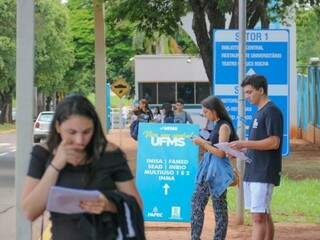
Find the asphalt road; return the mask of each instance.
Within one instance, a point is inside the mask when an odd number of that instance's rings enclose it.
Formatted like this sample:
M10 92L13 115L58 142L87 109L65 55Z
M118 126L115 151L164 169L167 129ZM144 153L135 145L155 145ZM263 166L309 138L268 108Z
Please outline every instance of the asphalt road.
M15 132L11 133L0 134L0 224L0 239L12 240L15 239L15 196L14 187L15 161L16 141L16 137Z

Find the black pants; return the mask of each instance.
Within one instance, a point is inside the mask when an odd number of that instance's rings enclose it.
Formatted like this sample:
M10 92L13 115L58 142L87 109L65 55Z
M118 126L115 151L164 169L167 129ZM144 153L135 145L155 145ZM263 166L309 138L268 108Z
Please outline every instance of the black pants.
M210 191L209 186L207 182L202 182L197 185L195 192L194 191L192 198L192 204L191 227L191 240L199 240L201 235L204 219L204 211L210 196ZM227 196L227 190L218 198L212 197L213 208L215 213L215 231L214 240L224 240L226 237L228 222L228 212L226 194Z

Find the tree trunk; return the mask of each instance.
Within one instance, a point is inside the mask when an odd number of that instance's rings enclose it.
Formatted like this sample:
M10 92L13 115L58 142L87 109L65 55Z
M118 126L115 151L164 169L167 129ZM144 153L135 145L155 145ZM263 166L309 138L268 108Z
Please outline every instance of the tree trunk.
M211 89L212 83L212 44L207 30L207 26L205 16L205 6L202 6L201 2L203 2L200 0L189 0L191 7L193 11L193 20L192 27L196 37L197 42L197 46L198 44L200 50L200 54L202 58L205 69L207 75L209 80L210 87Z
M212 86L213 78L212 74L213 58L212 45L213 41L213 37L212 33L213 29L225 29L225 20L224 13L219 12L218 4L219 0L189 0L189 3L193 12L193 20L192 27L196 37L197 44L200 50L200 54L202 58L205 69L207 75L209 80L211 93L212 93ZM267 4L268 0L253 0L248 3L247 8L247 29L254 28L254 27L260 19L262 28L269 28L269 19L267 15ZM231 19L229 27L231 29L238 29L238 6L239 0L234 0ZM209 33L207 29L206 16L208 17L210 24L210 28Z
M268 0L257 0L249 2L248 1L247 8L247 29L253 29L259 21L260 19L261 23L261 28L264 29L268 29L270 21L268 16L267 13L267 8ZM231 20L230 22L229 29L238 29L238 15L239 17L238 8L238 0L235 0L234 3L233 7Z
M0 124L7 123L13 122L12 121L12 98L11 91L7 91L9 92L1 92L0 95L0 112L1 110L0 119Z
M232 12L231 20L229 25L229 29L238 29L239 17L239 4L238 0L235 0L234 3L233 7Z
M225 15L219 11L218 6L218 0L189 0L189 2L193 12L193 20L192 27L196 37L197 42L203 62L206 73L209 80L210 90L211 94L213 91L212 87L213 79L213 73L212 69L213 65L213 50L212 46L213 40L213 29L225 29ZM209 32L208 31L206 20L206 15L210 23Z
M208 3L205 9L206 14L210 23L210 27L209 31L210 33L209 37L210 37L212 41L213 38L213 30L216 29L225 29L225 24L226 20L225 18L225 14L220 12L218 8L218 1L208 1Z
M46 98L45 109L46 111L50 111L51 109L51 105L52 97L51 96L47 96Z
M262 3L261 14L260 18L261 20L261 25L262 29L269 29L270 21L269 17L267 13L267 6L268 2L269 1L265 0L263 4Z
M265 0L257 0L248 4L247 11L247 28L249 29L253 29L259 21L260 19L261 23L261 28L264 29L268 29L269 27L269 18L267 14L267 1Z

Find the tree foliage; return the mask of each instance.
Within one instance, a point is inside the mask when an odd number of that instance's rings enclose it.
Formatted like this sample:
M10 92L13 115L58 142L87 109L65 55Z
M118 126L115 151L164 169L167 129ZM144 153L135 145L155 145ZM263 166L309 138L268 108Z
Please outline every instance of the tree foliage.
M9 89L13 89L15 85L15 35L15 20L16 16L15 9L15 1L7 0L1 0L0 3L0 92L8 91Z
M133 58L136 54L151 53L155 53L160 45L164 46L165 52L172 53L184 51L187 52L197 52L197 47L189 40L185 33L177 32L175 34L179 39L180 47L173 37L165 36L160 36L158 32L152 32L152 34L147 36L146 33L139 30L136 24L124 19L119 19L120 9L118 8L119 0L106 1L105 8L105 25L106 47L106 71L107 78L111 83L122 76L131 86L133 91L134 84L133 63ZM73 90L85 93L93 92L94 86L94 14L92 1L73 0L69 0L67 5L70 11L71 26L71 30L75 47L75 62L68 72L66 78L74 79Z
M67 4L70 14L70 32L72 36L72 40L74 47L74 54L75 60L73 66L69 70L66 75L65 79L69 84L68 91L79 92L79 93L88 94L94 91L95 76L94 73L94 56L95 52L94 45L95 40L94 35L94 19L93 6L92 1L88 0L69 0Z
M53 96L57 92L62 92L66 91L67 85L64 79L64 77L67 71L72 65L74 61L74 48L72 44L69 23L69 17L67 8L61 4L59 0L37 0L35 4L35 75L36 85L40 91L49 96Z
M320 20L320 8L316 8L314 9L307 9L301 10L297 12L296 24L297 28L297 66L304 66L308 65L310 57L320 57L320 24L319 26Z
M35 82L39 90L49 96L55 94L56 91L63 91L66 87L65 83L63 79L66 72L73 62L73 48L70 36L68 17L68 12L65 6L58 0L35 0ZM0 0L0 109L2 114L0 117L0 122L6 122L11 120L12 99L15 92L15 71L16 41L16 1L12 0Z
M11 111L12 105L12 98L14 93L15 85L15 61L16 57L15 36L16 36L15 32L16 6L15 1L9 0L0 0L0 112L1 110L0 119L0 123L12 121Z
M215 27L217 29L225 28L226 23L225 14L227 13L231 15L230 28L237 28L238 1L206 0L190 0L186 1L174 0L168 0L164 1L158 0L139 0L138 2L135 0L118 0L119 17L123 16L137 23L138 28L146 32L146 34L150 35L155 31L165 34L174 36L174 33L178 31L181 17L183 16L189 11L193 11L193 29L196 36L197 43L202 57L208 78L211 80L212 52L212 31ZM255 26L260 19L264 28L268 26L268 21L266 12L265 1L248 1L248 27ZM210 26L207 26L206 17L209 21Z
M176 0L126 0L110 0L106 2L114 6L115 15L120 19L125 16L132 21L137 23L138 30L145 32L149 37L152 37L154 32L165 33L169 35L173 35L178 28L178 24L180 21L180 17L184 15L187 9L187 5L186 1Z
M95 48L94 44L95 40L94 29L94 13L92 1L70 0L67 5L71 14L71 30L75 47L75 64L68 72L67 77L74 80L74 84L71 90L87 94L94 91L95 76L94 75ZM106 63L107 79L111 82L121 76L125 78L130 84L133 84L133 76L130 59L134 56L136 52L132 45L132 40L135 29L134 25L127 21L115 22L113 14L112 7L106 4L105 28L107 61Z
M193 26L192 26L208 78L212 82L212 33L213 29L222 29L226 28L233 29L238 28L238 0L232 0L228 1L222 0L189 0L187 1L173 0L118 0L119 18L125 17L137 23L138 28L150 34L155 31L169 35L173 35L179 28L180 17L184 15L187 11L193 11ZM254 28L259 22L262 28L269 28L270 19L285 19L288 10L288 6L294 5L301 8L306 5L314 5L319 4L319 0L282 0L278 1L270 0L247 0L247 29ZM226 25L226 13L230 16L229 26ZM207 26L207 18L209 22L209 26Z
M134 86L133 63L132 61L134 56L142 50L134 47L133 43L133 39L135 35L136 31L135 25L127 21L123 21L115 22L114 17L113 6L106 4L106 15L105 19L106 27L106 45L107 67L107 78L111 83L120 77L122 77L130 84L128 85Z

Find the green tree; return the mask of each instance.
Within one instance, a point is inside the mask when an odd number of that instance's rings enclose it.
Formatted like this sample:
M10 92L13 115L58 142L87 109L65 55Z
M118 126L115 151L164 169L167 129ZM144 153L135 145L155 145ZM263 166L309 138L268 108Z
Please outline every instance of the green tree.
M188 54L192 54L194 55L199 53L198 47L194 44L191 38L187 34L184 30L178 29L174 36L162 34L158 32L154 32L152 36L150 36L145 33L137 30L134 36L133 41L133 45L136 50L140 50L142 53L151 54L179 54L183 53Z
M95 81L94 76L94 59L95 53L94 44L95 40L94 35L94 19L93 6L92 1L86 0L70 0L66 3L70 13L70 32L72 36L72 40L74 47L74 54L75 60L73 65L66 74L65 79L68 84L68 91L78 92L86 95L94 91L94 85Z
M75 64L69 71L66 78L73 79L75 82L72 87L73 91L81 92L85 94L88 94L94 91L94 85L95 81L94 76L94 57L95 52L94 45L95 40L94 29L94 13L92 1L70 0L67 4L71 14L71 28L75 50ZM106 64L107 78L111 83L120 76L124 77L130 84L133 84L133 77L130 60L135 55L135 51L132 46L132 41L134 29L134 25L127 21L115 22L113 20L113 14L110 5L106 4L105 28L106 34L106 50L107 60Z
M183 53L191 55L198 55L199 53L199 49L197 45L195 44L191 38L184 30L180 29L176 35L175 34L175 38L176 40L178 45L180 46Z
M37 0L35 3L35 79L38 90L50 98L56 94L56 92L64 92L67 90L68 82L64 81L64 77L66 73L72 65L74 61L74 47L72 42L69 19L69 13L67 8L58 0Z
M136 54L151 53L155 53L155 46L160 44L160 39L164 46L167 53L173 53L177 51L196 52L197 48L194 44L187 40L186 34L179 32L175 35L180 36L181 50L175 40L172 36L160 36L158 32L153 32L152 37L148 36L137 28L136 24L126 20L120 20L118 17L119 11L118 7L119 0L108 0L105 5L106 57L107 55L106 64L107 78L111 83L120 77L124 77L131 86L133 91L134 82L133 65L132 59ZM68 72L66 78L70 79L74 79L74 83L70 89L87 94L94 90L94 16L92 1L86 0L69 0L67 5L70 11L71 26L71 30L75 47L75 62L72 68Z
M73 48L71 40L68 19L68 12L65 6L58 0L37 0L35 3L35 82L39 90L48 96L52 96L58 91L62 91L66 88L66 84L63 80L64 75L73 62ZM16 45L15 41L16 37L16 1L12 0L0 0L0 108L1 112L0 119L0 123L12 120L11 112L12 104L12 99L15 92L15 67Z
M132 59L138 52L142 51L133 47L133 40L135 33L135 26L128 21L113 22L113 13L108 5L106 5L106 15L105 19L106 27L106 45L107 67L107 78L111 83L120 77L122 77L127 81L129 85L134 86L134 77L132 69Z
M138 28L150 35L156 31L162 34L173 35L179 29L180 17L184 15L189 11L193 11L193 24L192 26L208 78L212 83L212 33L213 29L221 29L228 28L233 29L238 27L238 0L227 1L223 0L190 0L186 1L176 0L120 0L114 2L119 4L117 6L119 19L125 17L137 23ZM300 8L308 4L315 5L319 4L319 0L282 0L278 1L270 0L247 0L247 28L253 28L260 22L262 28L269 28L269 23L271 18L275 18L284 19L287 14L287 7L293 4ZM226 27L226 14L230 14L230 23ZM206 17L209 21L209 26L207 26Z
M134 86L134 81L133 66L131 61L135 55L144 53L151 54L159 53L166 54L175 54L184 52L187 53L198 53L198 49L187 34L181 29L176 32L174 36L167 35L154 31L151 36L142 31L137 28L136 24L124 19L124 20L117 21L117 16L118 12L117 5L111 4L111 0L106 3L106 34L107 68L107 73L108 79L112 82L120 76L124 77L131 86L131 94L133 94ZM176 39L180 39L178 44Z
M320 7L315 9L302 9L297 12L296 22L297 30L297 66L304 66L308 65L310 57L320 57L320 28L319 24L320 20Z
M15 32L16 6L15 1L11 0L0 0L0 112L1 110L0 119L0 124L6 122L10 122L12 119L11 111L12 107L12 99L14 94L15 84L15 49L16 51L15 42Z

